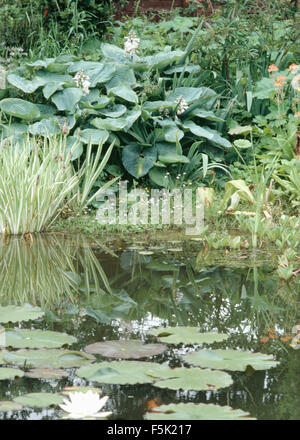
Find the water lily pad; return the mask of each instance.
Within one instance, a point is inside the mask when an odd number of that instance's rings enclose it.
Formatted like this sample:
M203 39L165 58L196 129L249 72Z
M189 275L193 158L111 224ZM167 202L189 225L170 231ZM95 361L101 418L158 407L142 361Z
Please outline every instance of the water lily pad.
M65 387L61 392L61 394L66 395L68 395L73 392L80 392L85 393L89 391L100 394L102 393L102 389L100 388L84 386L71 386L69 387Z
M0 368L0 380L12 379L13 378L18 377L22 377L24 374L24 372L18 369L13 368L9 368L3 367L5 368Z
M76 373L80 377L93 381L101 383L118 384L126 384L149 383L153 382L155 379L151 376L146 374L145 372L148 368L155 372L159 365L150 362L128 361L114 361L110 362L103 362L80 368Z
M151 413L149 412L145 414L145 419L150 420L256 420L247 413L239 409L233 409L228 406L221 406L213 404L208 404L181 403L177 404L162 405L154 409Z
M196 366L213 368L214 369L220 369L234 371L246 371L247 367L249 366L256 370L263 370L275 367L280 363L275 361L272 355L268 355L260 353L254 353L249 351L229 350L223 350L200 350L183 356L184 360L189 363Z
M42 379L59 379L70 376L69 375L69 373L62 369L50 368L35 368L25 373L26 377Z
M24 407L19 403L11 401L0 401L0 412L17 411L22 409Z
M23 366L24 364L28 367L62 368L67 368L78 367L85 365L94 361L96 357L82 352L59 349L50 349L30 350L23 349L12 352L3 351L4 360L8 363L15 365Z
M19 306L11 305L4 307L0 306L0 322L2 323L15 322L33 320L37 319L44 315L44 313L41 308L33 306L29 304L24 304L23 306Z
M145 373L152 376L155 381L154 385L161 388L167 388L176 390L180 389L185 390L215 390L230 386L233 382L231 376L224 372L207 369L193 368L185 368L183 367L172 369L164 365L159 365L154 369L147 369Z
M46 393L29 393L21 396L19 396L13 399L14 401L28 407L48 407L52 405L58 405L64 402L64 397L58 394Z
M149 331L148 334L153 335L157 337L162 341L166 343L173 344L178 344L182 343L187 344L200 344L205 343L209 344L215 342L219 342L228 339L229 335L213 332L209 332L201 333L197 327L160 327Z
M5 334L5 345L10 346L16 348L57 348L67 344L72 344L78 340L73 336L68 335L65 333L56 332L52 331L36 330L20 329L6 329Z
M118 341L114 340L112 341L98 342L85 347L85 351L92 354L100 354L105 357L119 358L124 359L137 359L161 354L165 351L167 347L161 344L143 344L143 342L139 340L122 340Z

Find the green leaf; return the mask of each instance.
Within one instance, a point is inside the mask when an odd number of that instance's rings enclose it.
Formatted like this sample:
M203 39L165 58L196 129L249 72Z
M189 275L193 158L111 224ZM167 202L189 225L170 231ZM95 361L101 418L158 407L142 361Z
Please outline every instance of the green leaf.
M37 135L41 136L48 137L61 133L61 130L58 124L52 119L42 119L42 120L33 124L29 125L28 130L29 133L33 135Z
M249 365L255 370L263 370L275 367L280 363L275 361L274 360L273 356L260 353L254 353L249 351L231 350L207 350L203 350L197 351L183 356L183 359L187 362L193 365L199 366L203 368L207 367L217 369L221 369L233 371L245 371Z
M148 172L153 166L156 161L157 157L157 151L155 147L142 147L138 145L127 145L122 152L122 162L126 170L133 176L138 179L143 176L147 174Z
M184 132L177 127L173 126L169 126L171 127L165 127L164 130L164 137L165 141L174 143L178 140L179 142L184 136Z
M214 332L209 332L201 333L198 327L162 327L150 330L147 334L153 335L157 337L162 341L166 343L175 344L201 344L205 343L209 344L222 341L228 339L228 335Z
M43 90L43 94L46 99L49 99L56 91L61 90L64 83L65 82L50 82L44 86Z
M275 92L275 79L273 78L263 78L263 79L257 82L254 89L253 98L264 99L270 99Z
M141 114L141 109L139 108L136 110L128 111L127 114L122 117L118 118L108 118L104 119L98 118L93 119L90 123L94 126L99 129L105 130L118 131L122 130L127 131L139 117Z
M184 99L189 105L197 101L201 98L204 102L206 101L210 102L216 98L216 92L209 88L205 87L180 87L175 89L167 96L167 100L170 101L175 102L178 98L183 97Z
M62 90L64 91L56 92L51 98L51 99L59 110L62 111L67 111L71 113L75 113L75 106L80 100L82 96L82 90L78 88L70 88L72 87Z
M145 414L144 418L147 420L256 420L247 413L238 409L234 409L228 406L221 406L213 404L207 404L199 403L201 404L186 403L162 405Z
M69 376L68 372L62 369L52 368L35 368L25 373L25 376L30 378L47 379L60 379L65 378Z
M17 411L21 410L23 407L22 405L16 402L10 401L0 401L0 412Z
M114 118L118 118L126 113L127 109L126 106L125 106L121 104L117 104L111 109L105 109L101 111L99 111L99 113L107 117Z
M207 127L201 127L197 125L192 121L188 121L184 122L183 127L189 130L194 134L199 137L203 137L216 144L223 147L227 148L231 148L232 146L230 142L226 139L220 136L218 132L215 130L211 129Z
M167 163L189 163L190 161L186 156L173 153L174 154L159 155L158 158L160 162Z
M235 140L234 143L235 146L240 149L247 149L251 147L252 145L253 144L249 141L245 139L237 139L239 140Z
M0 101L0 109L4 112L12 116L20 118L26 120L31 120L40 116L40 111L36 105L22 99L16 98L6 98Z
M108 91L108 95L114 95L120 97L125 100L130 102L137 103L138 103L138 97L136 93L129 87L124 85L125 86L119 86L111 88Z
M156 380L154 386L161 388L167 388L175 390L195 390L195 391L216 389L228 387L233 383L231 376L224 372L207 369L193 368L187 368L181 367L172 369L163 364L159 364L159 366L154 369L146 369L145 372Z
M72 136L68 136L67 140L66 149L66 154L71 154L71 160L75 160L79 158L82 155L83 151L83 146L82 142L79 142L79 141L76 137Z
M106 130L88 129L81 130L77 129L74 134L74 138L75 137L79 140L85 144L87 144L90 142L94 145L98 145L106 142L109 136L109 134ZM79 135L80 132L80 137Z
M189 113L189 116L194 116L198 117L202 119L206 119L212 121L218 122L222 122L225 120L215 115L212 111L208 111L201 109L196 108Z
M22 306L16 306L12 305L8 306L3 306L5 307L0 306L0 323L17 322L24 321L33 320L37 319L44 315L44 312L39 307L35 307L29 304L26 304Z
M95 360L94 356L86 354L82 352L59 349L45 349L31 350L21 349L13 352L3 351L3 357L6 362L10 364L21 366L25 365L31 367L60 368L69 368L78 367L92 362Z
M248 125L249 126L237 126L229 130L228 133L231 135L247 134L251 132L252 131L252 127Z
M5 329L5 344L8 348L10 346L14 348L57 348L67 344L73 344L78 340L73 336L67 335L66 333L62 333L58 332L42 330L11 329Z
M80 368L76 373L77 376L82 377L90 381L95 382L111 384L126 384L149 383L153 382L155 378L145 373L148 368L155 372L160 368L160 365L149 362L131 361L107 361Z
M137 359L152 356L158 355L162 353L166 350L167 346L160 344L145 344L141 341L132 339L132 340L109 341L93 343L85 347L85 351L92 354L100 354L105 357L117 358L124 359Z
M143 61L147 63L151 69L156 70L154 69L162 70L169 66L171 64L180 59L184 52L180 50L176 50L176 51L165 52L161 52L157 54L151 56L147 56L143 58Z
M3 380L12 379L16 377L20 377L24 376L24 372L15 368L0 368L0 380Z
M46 81L44 79L37 77L33 78L32 80L28 80L16 74L11 73L7 75L7 79L10 84L26 93L32 93L38 89L39 87L44 86Z
M168 187L168 177L165 170L157 167L154 167L150 169L149 173L149 177L152 182L159 186L164 187Z
M13 399L14 401L26 407L48 407L53 405L57 405L62 404L64 400L63 396L56 394L41 392L43 393L30 393L19 396Z

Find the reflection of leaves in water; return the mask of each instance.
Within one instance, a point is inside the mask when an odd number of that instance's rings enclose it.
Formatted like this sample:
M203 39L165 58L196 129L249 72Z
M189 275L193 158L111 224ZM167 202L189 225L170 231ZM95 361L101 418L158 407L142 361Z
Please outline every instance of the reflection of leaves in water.
M2 304L30 303L35 305L39 304L43 307L59 306L65 299L75 303L75 294L80 290L88 294L92 291L102 295L104 289L110 293L110 287L107 277L94 253L93 249L82 239L76 243L76 237L73 236L71 240L51 235L44 235L34 238L30 246L20 237L12 237L0 247L0 277L1 289L0 300Z

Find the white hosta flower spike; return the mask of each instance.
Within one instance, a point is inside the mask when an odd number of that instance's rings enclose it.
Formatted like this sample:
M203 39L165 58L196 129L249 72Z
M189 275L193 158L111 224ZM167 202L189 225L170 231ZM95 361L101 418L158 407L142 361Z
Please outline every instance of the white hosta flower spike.
M64 398L64 404L59 405L64 411L68 413L64 418L76 419L91 418L104 418L109 416L112 412L99 412L105 405L108 399L108 395L100 399L99 400L99 395L91 390L85 392L70 392L69 395L70 400Z
M131 54L129 55L133 56L139 46L140 40L137 36L134 31L130 31L128 35L125 38L124 48L125 52Z
M77 86L78 87L82 89L84 95L90 94L89 93L89 88L91 84L89 76L86 73L81 70L79 70L76 74L74 78L74 80Z
M183 113L188 109L188 105L184 98L181 96L175 100L176 105L177 103L178 105L177 112L176 110L177 115L179 115Z

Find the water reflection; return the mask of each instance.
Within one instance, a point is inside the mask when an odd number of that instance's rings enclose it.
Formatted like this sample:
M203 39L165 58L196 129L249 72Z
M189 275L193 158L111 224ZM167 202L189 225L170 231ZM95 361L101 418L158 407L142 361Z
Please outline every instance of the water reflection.
M38 323L22 323L23 327L33 326L67 332L76 336L79 340L74 349L83 349L86 345L97 341L125 338L140 338L147 341L154 340L146 334L151 327L165 325L196 325L203 331L217 330L231 336L228 340L218 344L218 348L236 348L274 354L281 363L276 369L251 373L232 373L234 381L230 389L203 392L160 390L151 385L129 386L104 385L103 393L110 396L110 407L119 419L142 418L146 410L147 400L157 397L163 404L189 401L227 405L247 411L256 418L300 419L299 351L290 348L288 337L294 325L300 324L299 301L299 282L296 277L290 284L280 280L274 267L243 259L242 264L237 260L228 267L223 256L221 264L211 264L211 258L200 246L191 248L188 242L182 244L182 252L170 252L163 245L151 255L143 255L128 246L120 250L103 244L100 240L89 241L81 237L46 235L34 238L32 242L27 242L20 238L11 238L0 245L0 305L29 303L41 306L47 313L45 319ZM0 381L0 400L8 400L15 396L29 392L59 392L65 386L86 383L71 372L68 378L57 381L31 379L24 377L14 381ZM52 410L26 410L13 414L1 414L0 418L57 418L58 411ZM180 355L192 347L175 347L155 359L159 362L168 361L172 367L183 365Z

